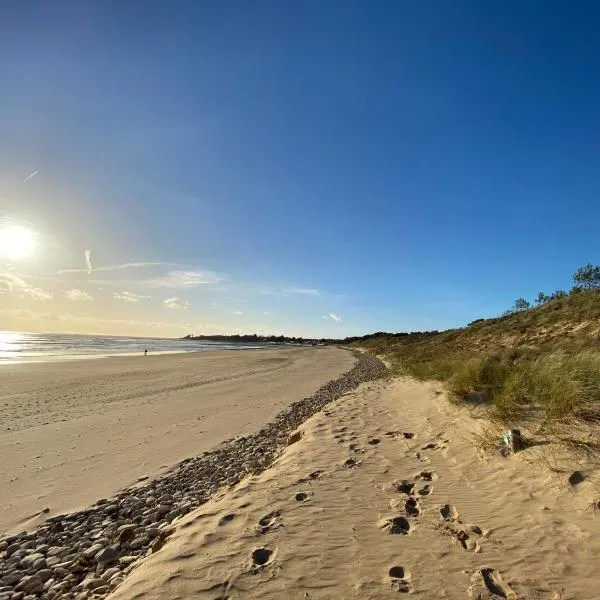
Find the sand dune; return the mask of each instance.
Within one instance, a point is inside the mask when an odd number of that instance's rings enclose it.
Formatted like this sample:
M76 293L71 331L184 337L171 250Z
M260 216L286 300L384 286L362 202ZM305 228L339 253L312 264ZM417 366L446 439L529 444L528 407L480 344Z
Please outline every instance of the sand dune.
M155 476L180 460L200 453L236 435L244 435L257 430L288 404L311 394L327 381L350 369L355 360L349 353L333 348L274 349L232 352L210 352L142 357L125 357L46 364L42 363L1 367L0 382L0 533L32 528L49 516L78 509L134 483L138 478Z
M368 383L331 404L306 422L280 459L268 471L247 478L182 519L161 549L141 561L111 596L111 600L290 598L395 598L403 592L417 598L476 599L597 600L600 583L596 558L600 550L600 521L588 507L593 491L586 482L572 486L564 478L551 479L526 463L528 450L508 460L498 455L482 455L469 440L469 417L452 406L429 385L408 381L381 381Z

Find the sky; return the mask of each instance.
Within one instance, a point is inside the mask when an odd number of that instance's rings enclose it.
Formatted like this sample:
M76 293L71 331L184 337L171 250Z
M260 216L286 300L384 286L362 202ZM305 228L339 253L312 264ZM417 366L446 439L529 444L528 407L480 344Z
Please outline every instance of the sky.
M175 0L170 2L28 0L0 5L0 329L171 336L193 333L247 333L338 337L372 332L445 329L504 312L517 297L570 288L572 272L588 262L598 262L600 163L600 6L593 2L304 0L300 2Z

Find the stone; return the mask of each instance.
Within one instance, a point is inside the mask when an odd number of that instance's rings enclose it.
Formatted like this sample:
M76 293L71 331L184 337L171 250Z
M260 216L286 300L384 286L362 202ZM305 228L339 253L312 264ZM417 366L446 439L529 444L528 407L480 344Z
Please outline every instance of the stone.
M117 550L113 547L109 546L98 552L95 556L95 560L99 563L109 564L115 561L118 554Z
M36 572L37 575L44 583L53 577L53 571L50 569L46 568L44 569L40 569L40 570Z
M14 590L19 591L24 591L25 593L32 594L41 593L43 590L43 581L36 575L31 576L26 576L21 579L19 583Z
M121 573L120 569L117 567L112 567L103 572L101 576L100 576L102 580L106 581L110 581L112 578L114 576Z
M86 550L82 552L82 556L88 559L90 559L96 556L103 548L104 547L100 544L95 543Z

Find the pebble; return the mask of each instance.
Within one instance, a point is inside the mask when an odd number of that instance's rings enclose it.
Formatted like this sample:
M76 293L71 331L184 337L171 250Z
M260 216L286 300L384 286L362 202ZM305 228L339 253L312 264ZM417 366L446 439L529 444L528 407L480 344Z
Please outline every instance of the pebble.
M209 500L218 489L228 485L234 485L249 474L259 473L268 468L286 446L290 435L307 419L326 405L364 382L382 377L386 371L384 365L374 357L356 353L358 360L354 367L344 375L325 384L311 397L297 401L279 413L274 420L256 433L230 440L212 451L183 460L178 466L159 478L124 490L111 499L102 499L81 512L52 516L34 532L23 532L0 539L0 600L87 600L102 598L122 582L131 565L148 551L160 548L170 533L172 523Z

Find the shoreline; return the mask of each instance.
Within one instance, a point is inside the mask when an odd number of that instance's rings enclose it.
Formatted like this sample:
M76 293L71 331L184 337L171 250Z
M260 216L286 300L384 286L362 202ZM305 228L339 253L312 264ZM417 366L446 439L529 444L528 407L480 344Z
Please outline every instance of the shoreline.
M269 346L241 347L237 348L207 347L201 350L175 350L153 351L146 356L138 351L132 352L125 352L94 354L49 355L44 357L35 357L20 359L0 359L0 370L4 366L9 366L13 367L18 365L66 363L74 361L79 361L103 359L116 358L132 358L139 357L146 358L154 356L174 355L183 354L195 354L209 352L233 352L245 350L269 350L279 348L295 347L296 346L274 345Z
M339 377L320 387L312 396L295 402L277 414L276 418L256 433L240 437L218 449L193 458L185 459L168 473L148 483L126 488L110 500L99 500L94 506L78 512L53 516L30 533L25 532L0 539L0 551L8 560L25 545L35 554L40 548L49 553L49 549L59 543L61 548L52 554L52 566L62 565L60 570L50 571L52 583L47 589L49 597L75 597L64 594L72 591L94 590L96 598L106 594L122 581L121 571L161 540L165 527L206 502L222 487L234 485L247 475L264 471L287 445L289 434L324 406L364 382L381 376L386 370L379 360L361 354L352 368ZM37 569L18 569L0 561L0 580L14 582L9 584L14 590L43 591L44 582L36 578ZM94 577L93 572L100 576L109 572L110 578ZM43 563L48 565L47 555Z

